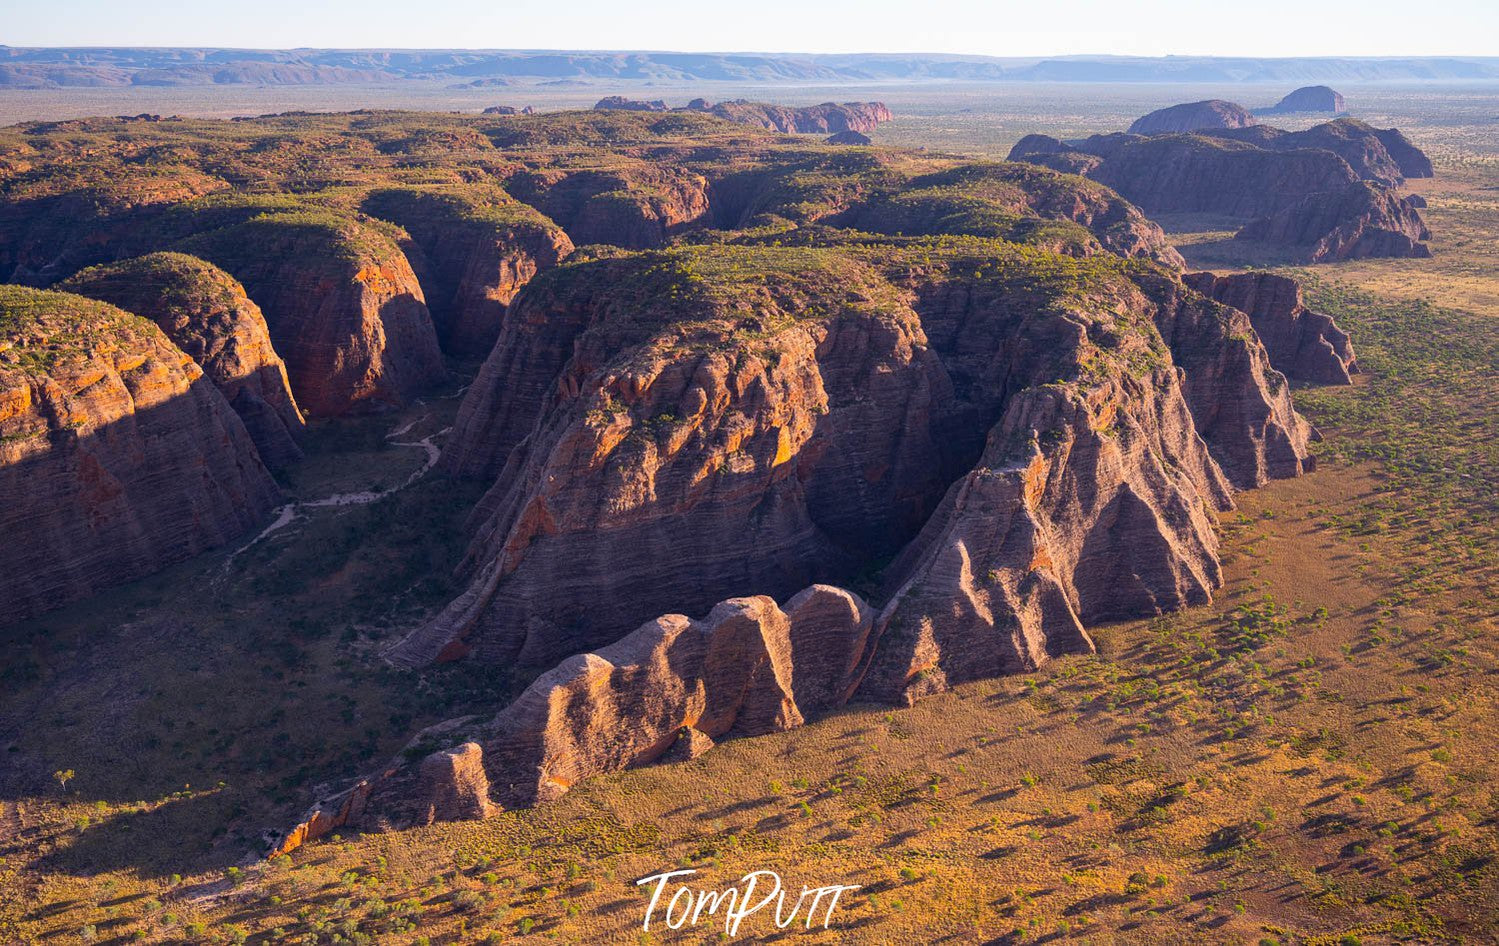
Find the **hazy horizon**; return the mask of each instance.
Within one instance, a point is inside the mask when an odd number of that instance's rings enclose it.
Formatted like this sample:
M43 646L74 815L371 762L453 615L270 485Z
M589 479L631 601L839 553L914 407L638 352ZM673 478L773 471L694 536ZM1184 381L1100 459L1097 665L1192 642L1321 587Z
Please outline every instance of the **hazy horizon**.
M1390 0L1356 3L1344 0L1310 6L1290 0L1265 0L1250 15L1206 14L1192 0L1162 0L1144 5L1124 5L1102 0L1076 0L1066 19L1082 28L1061 29L1055 11L1030 4L985 3L980 0L930 0L917 16L896 0L808 2L804 0L763 0L752 7L720 5L709 15L692 0L654 0L625 8L608 0L578 0L566 7L505 7L478 0L440 0L422 5L416 17L402 0L337 0L311 7L301 0L266 0L252 9L209 6L189 0L166 0L146 8L107 0L59 0L9 11L0 44L12 47L137 47L158 48L602 51L812 55L844 54L945 55L1027 58L1078 56L1269 58L1386 58L1495 56L1499 51L1473 48L1499 34L1499 6L1476 0L1453 0L1424 6L1417 17Z

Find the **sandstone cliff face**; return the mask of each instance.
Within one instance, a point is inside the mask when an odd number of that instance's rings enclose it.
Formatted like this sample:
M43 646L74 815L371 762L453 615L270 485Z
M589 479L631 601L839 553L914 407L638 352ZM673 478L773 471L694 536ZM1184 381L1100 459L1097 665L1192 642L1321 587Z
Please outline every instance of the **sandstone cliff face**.
M566 232L529 206L515 201L499 190L485 191L469 187L433 186L379 189L361 204L365 213L400 224L421 247L426 264L425 293L443 349L463 359L483 359L494 345L506 308L522 286L539 272L553 267L574 250Z
M1317 262L1374 257L1430 257L1430 250L1422 241L1430 239L1430 233L1417 209L1387 188L1367 182L1357 182L1338 192L1311 196L1279 212L1249 224L1235 234L1235 239L1272 243L1295 248L1304 261Z
M1248 314L1274 368L1295 380L1319 384L1350 384L1350 374L1358 370L1349 336L1339 328L1330 316L1307 309L1303 302L1300 286L1290 277L1260 272L1220 276L1205 272L1186 275L1182 280L1194 290Z
M1204 129L1231 128L1241 128L1255 124L1256 120L1248 110L1235 103L1222 100L1206 100L1198 102L1179 104L1151 112L1132 123L1127 131L1131 134L1149 135L1189 133Z
M282 468L303 456L296 441L306 426L289 387L284 364L273 348L264 318L237 281L213 265L184 254L160 253L88 268L58 286L64 290L104 301L154 321L180 349L196 362L242 419L262 459L272 468Z
M704 277L696 271L721 265L712 253L686 252L566 267L528 287L464 406L453 439L454 464L474 475L498 476L478 512L486 517L471 550L479 569L472 591L402 649L402 661L429 659L455 638L467 638L490 658L548 663L569 652L568 641L607 642L642 621L673 608L700 612L737 587L783 596L823 577L842 575L868 554L894 550L917 529L964 458L937 440L937 422L952 398L941 365L926 345L914 315L876 273L851 258L815 252L737 249L725 268ZM559 293L539 319L528 318L532 293ZM599 592L620 605L605 621L586 602ZM504 366L529 365L522 386L505 382ZM696 561L696 567L661 569L665 560Z
M0 596L5 621L22 618L146 574L230 540L263 519L278 499L275 487L240 420L203 373L150 322L99 302L74 295L0 286L0 530L25 540L0 543Z
M1080 374L1099 355L1186 367L1187 383L1157 377L1172 421L1149 420L1150 428L1201 434L1219 458L1190 485L1218 499L1219 462L1234 483L1251 486L1301 471L1309 429L1291 409L1285 382L1269 367L1244 314L1203 299L1163 276L1141 276L1142 285L1109 274L1112 256L1088 261L1110 292L1084 309L1062 304L1050 255L1012 248L956 277L897 273L893 285L834 251L733 250L724 261L703 253L566 268L529 286L462 409L445 464L462 475L496 478L476 517L482 524L471 552L477 573L469 591L392 653L398 663L424 663L461 641L481 658L545 663L568 641L609 639L673 601L699 612L739 587L784 596L814 580L837 580L900 548L918 532L947 489L984 449L982 439L1020 390ZM771 272L773 308L742 286L727 294L741 302L727 311L710 296L678 298L670 321L651 322L648 300L694 290L694 269L712 264ZM625 603L605 620L581 603L602 596ZM1100 314L1111 307L1134 313L1127 328ZM828 273L840 274L847 288L829 295Z
M420 285L405 255L385 236L354 221L325 214L296 211L264 215L189 238L178 245L181 250L214 262L236 277L262 309L277 351L282 355L298 405L315 417L399 406L446 374Z

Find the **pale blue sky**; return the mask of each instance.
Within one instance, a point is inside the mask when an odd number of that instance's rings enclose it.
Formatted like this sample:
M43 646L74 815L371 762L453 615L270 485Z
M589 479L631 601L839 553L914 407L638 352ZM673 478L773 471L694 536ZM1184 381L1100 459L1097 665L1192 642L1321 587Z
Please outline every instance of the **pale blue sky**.
M729 3L707 0L275 0L0 0L0 45L203 45L254 47L540 48L808 52L943 52L1011 56L1101 53L1145 55L1190 54L1263 56L1499 55L1499 2L1492 0L1243 0L1231 4L1217 0L902 0L754 0Z

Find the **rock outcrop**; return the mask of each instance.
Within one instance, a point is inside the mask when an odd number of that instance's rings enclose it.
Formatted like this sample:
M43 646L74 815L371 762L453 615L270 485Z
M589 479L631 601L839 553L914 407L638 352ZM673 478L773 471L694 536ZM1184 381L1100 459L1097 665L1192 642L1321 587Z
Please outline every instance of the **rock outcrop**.
M1033 134L1017 143L1009 158L1084 174L1109 186L1149 213L1212 213L1250 221L1235 236L1289 247L1301 259L1312 262L1372 256L1427 256L1429 234L1414 205L1401 199L1392 189L1408 177L1430 176L1430 161L1396 130L1379 130L1347 117L1300 132L1287 132L1261 125L1187 135L1098 135L1073 143Z
M1273 213L1309 196L1341 189L1358 178L1346 162L1331 152L1316 149L1276 153L1252 143L1202 135L1137 136L1103 135L1068 144L1034 135L1017 144L1009 159L1031 161L1051 167L1075 169L1110 187L1148 213L1212 213L1231 217L1250 218ZM1097 159L1085 167L1077 165L1071 156L1079 152Z
M70 294L0 286L0 529L12 539L0 545L0 621L23 618L151 572L233 539L263 519L277 501L277 491L241 421L204 373L151 322L101 302Z
M1290 277L1256 271L1219 277L1209 271L1184 275L1183 282L1200 293L1246 313L1265 348L1272 366L1291 379L1316 384L1349 384L1357 366L1350 338L1329 315L1312 311L1304 305L1300 285Z
M891 112L883 102L823 103L815 106L795 107L756 102L741 99L710 105L703 103L692 109L734 122L785 133L816 134L845 133L868 133L879 124L892 120Z
M580 169L560 168L521 172L507 179L506 190L561 226L574 245L601 243L630 248L652 248L662 246L674 235L706 223L710 215L709 182L705 176L690 169L657 162L621 162L607 169Z
M1151 112L1134 121L1128 128L1129 134L1150 135L1189 133L1205 129L1240 128L1255 124L1256 120L1248 110L1233 102L1214 99L1171 106Z
M304 421L292 395L283 362L274 350L263 315L235 279L211 264L185 254L159 253L86 269L62 283L59 289L107 302L152 321L195 362L214 383L244 423L262 459L273 469L287 466L303 456L297 441L304 429Z
M1268 243L1292 248L1305 262L1320 262L1375 257L1427 258L1432 254L1423 241L1430 239L1430 232L1416 208L1390 190L1368 182L1356 182L1339 192L1313 195L1277 213L1250 223L1235 234L1235 239Z
M1297 113L1326 113L1341 114L1347 111L1345 99L1342 94L1325 85L1317 85L1298 88L1285 96L1274 106L1266 111L1272 114Z
M434 329L421 288L407 258L388 236L353 220L313 211L289 211L262 215L185 239L176 248L216 263L240 281L262 310L277 351L282 355L298 404L312 416L331 416L399 406L446 375Z
M898 270L889 282L846 251L725 248L565 267L528 285L462 408L444 464L459 475L494 479L476 515L473 585L444 612L397 647L392 659L414 665L459 647L481 659L546 664L569 642L616 640L625 627L672 609L699 612L740 587L782 597L811 582L843 580L905 547L984 450L982 437L1030 387L1080 375L1093 357L1177 364L1188 376L1152 375L1151 417L1138 420L1152 451L1196 475L1175 484L1205 509L1226 498L1222 477L1244 487L1302 471L1308 430L1252 335L1247 316L1199 297L1165 276L1123 280L1110 254L1058 266L1064 257L988 244L984 263L946 260L929 277ZM1076 278L1148 329L1119 327L1094 304L1073 305L1054 295ZM1145 395L1122 380L1120 390L1089 395L1118 405ZM602 595L618 603L607 616L582 604ZM1201 436L1218 459L1184 453ZM669 317L653 300L675 299ZM1178 600L1157 588L1154 601Z
M425 264L423 275L425 295L443 349L463 359L483 359L498 337L505 310L519 289L539 272L553 267L573 251L572 241L560 227L528 205L517 201L497 189L442 185L378 189L361 203L365 213L400 224L420 246Z
M1280 152L1318 149L1332 152L1342 158L1360 179L1397 187L1407 177L1428 177L1432 175L1429 160L1396 129L1380 130L1352 118L1342 118L1298 132L1287 132L1264 124L1242 129L1210 131L1202 134L1252 143L1263 149ZM1391 146L1403 155L1402 159L1396 158Z
M629 111L663 112L669 110L664 101L660 100L644 101L631 99L621 95L611 95L600 100L594 105L594 109L600 111L616 110Z
M868 146L873 144L872 140L868 135L855 131L840 131L823 140L825 144L850 146Z
M713 104L702 98L692 100L684 109L670 109L663 100L643 101L615 95L602 98L593 108L600 111L695 112L713 116L733 122L787 134L864 133L893 118L887 106L880 102L823 103L812 106L786 106L740 99Z

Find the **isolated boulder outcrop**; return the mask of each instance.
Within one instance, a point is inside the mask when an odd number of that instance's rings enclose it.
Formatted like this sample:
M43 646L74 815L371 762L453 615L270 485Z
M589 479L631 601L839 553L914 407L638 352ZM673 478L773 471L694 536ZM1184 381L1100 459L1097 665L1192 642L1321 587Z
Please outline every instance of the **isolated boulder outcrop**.
M60 284L57 288L104 301L154 321L170 339L201 367L242 419L262 459L273 468L283 468L303 456L297 441L306 426L289 387L284 363L274 349L263 315L234 278L208 262L179 253L158 253L88 268Z
M276 348L284 360L297 403L312 416L331 416L398 407L446 376L434 328L422 290L408 260L388 235L352 219L314 210L289 210L259 215L181 240L175 248L215 263L238 279L262 310ZM215 212L212 207L191 214L187 222L201 225L201 217Z
M1154 111L1135 120L1127 129L1130 134L1149 135L1189 133L1205 129L1240 128L1255 124L1256 120L1248 110L1238 104L1223 100L1213 99L1190 103L1179 104Z
M434 185L376 189L360 205L366 214L400 224L422 249L424 292L441 345L451 354L468 359L483 359L497 339L505 310L520 288L539 272L556 265L574 250L572 242L559 226L528 205L515 200L498 189L456 185Z
M1248 314L1273 366L1291 379L1318 384L1350 384L1350 374L1358 371L1350 337L1337 326L1331 316L1312 311L1304 305L1300 285L1289 277L1263 272L1255 272L1218 276L1209 271L1184 275L1183 281L1198 292Z
M0 544L0 621L23 618L143 575L232 540L262 520L278 500L277 490L242 422L203 371L150 321L101 302L71 294L0 286L0 527L12 540Z
M1235 234L1235 239L1261 242L1290 247L1307 263L1375 257L1428 258L1432 253L1423 241L1430 239L1430 232L1417 209L1389 188L1367 182L1356 182L1341 191L1312 195L1281 211L1247 225Z
M1267 111L1274 114L1289 113L1329 113L1340 114L1347 111L1345 100L1342 94L1325 85L1318 85L1299 88L1289 93Z

